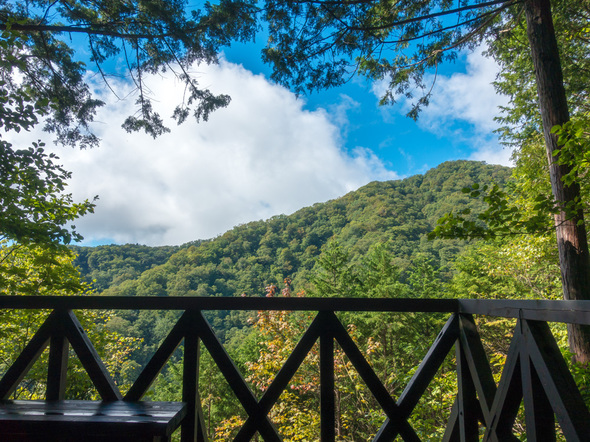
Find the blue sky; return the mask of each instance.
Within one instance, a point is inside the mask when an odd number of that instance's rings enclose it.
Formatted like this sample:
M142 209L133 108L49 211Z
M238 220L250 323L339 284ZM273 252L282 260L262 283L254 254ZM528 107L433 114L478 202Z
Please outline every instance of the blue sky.
M229 94L233 99L228 107L214 113L208 122L198 124L192 120L178 127L168 117L182 96L182 85L172 76L151 75L145 78L156 107L167 120L172 131L155 140L144 134L128 134L119 127L126 116L134 112L134 90L123 79L110 84L124 100L117 99L104 85L98 75L90 73L88 78L98 96L108 103L98 113L93 129L102 140L100 147L88 151L55 147L45 133L35 132L11 140L20 143L43 139L73 174L69 189L77 200L99 196L96 211L76 223L87 245L134 243L152 245L181 244L189 241L214 237L239 224L294 212L300 208L339 197L371 181L397 179L424 172L447 160L470 159L508 165L510 153L502 148L493 132L496 126L493 120L505 98L496 95L491 84L497 71L496 65L478 52L462 54L457 63L439 69L431 104L416 123L405 116L409 104L402 101L392 107L378 107L378 98L384 85L357 78L340 88L300 97L268 80L268 68L260 63L258 47L237 45L221 53L219 66L193 66L191 74L214 92Z
M498 127L493 118L498 114L498 106L508 104L507 98L498 96L491 84L498 70L494 61L481 56L482 47L473 53L462 52L456 63L442 64L439 68L431 106L424 111L422 116L417 123L405 116L410 104L402 101L393 106L378 106L378 100L385 85L374 84L365 78L357 77L342 87L313 93L303 97L306 103L305 108L311 110L322 108L342 118L342 134L345 138L344 147L349 150L361 145L372 150L388 167L402 177L421 173L445 161L455 159L470 159L483 160L491 163L509 165L510 152L503 149L493 131ZM260 61L260 47L251 45L241 44L224 51L227 60L240 64L254 73L270 77L270 68Z

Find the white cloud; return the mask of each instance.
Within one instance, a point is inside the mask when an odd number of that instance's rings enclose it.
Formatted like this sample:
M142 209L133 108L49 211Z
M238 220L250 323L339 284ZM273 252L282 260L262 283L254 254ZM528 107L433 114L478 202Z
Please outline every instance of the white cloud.
M482 54L483 47L466 56L466 73L455 73L449 76L437 76L430 104L423 112L419 121L421 125L431 132L448 137L454 137L459 141L470 144L473 150L469 158L483 161L492 164L512 165L511 158L512 150L500 144L494 130L498 128L498 123L493 119L500 114L500 106L508 106L508 97L498 94L493 85L500 68L493 59Z
M337 103L329 106L328 110L330 121L336 125L340 129L342 136L346 137L350 124L348 113L351 111L358 111L362 105L346 94L339 94L340 101Z
M446 131L448 126L453 126L453 120L460 120L471 124L476 131L482 133L489 133L498 127L494 119L499 113L499 106L508 105L508 97L497 94L492 84L499 70L498 66L492 58L484 57L481 49L467 54L466 65L466 73L455 73L449 76L438 76L433 90L432 99L429 106L425 108L421 117L424 124L430 126L432 131ZM427 83L435 79L428 78Z
M461 143L469 145L473 151L469 158L485 161L492 164L511 165L511 150L500 145L497 136L493 131L499 127L494 118L499 115L499 107L508 105L508 97L498 94L492 85L500 68L493 59L482 55L484 48L480 48L466 55L465 72L459 72L448 75L427 75L424 81L426 85L434 84L429 105L423 108L417 123L422 129L448 139L453 139ZM374 94L380 97L386 92L387 83L382 81L375 84L372 89ZM398 97L399 101L398 112L407 113L412 105L403 97Z
M489 164L497 164L509 166L513 166L514 164L511 158L513 150L507 147L501 146L497 144L485 144L479 148L470 155L469 160L480 161L484 161Z
M348 156L343 148L339 128L324 110L306 111L303 102L283 88L271 84L261 76L254 75L240 66L223 61L220 66L199 66L199 83L218 93L227 93L233 98L229 107L215 112L208 121L200 124L190 121L178 127L170 120L171 132L154 140L142 133L128 134L119 127L125 117L133 112L133 99L119 101L110 93L101 97L108 103L97 115L96 133L103 140L99 148L88 150L54 148L73 177L69 189L79 199L100 195L95 213L76 222L87 242L109 239L119 243L134 242L152 245L177 244L218 235L238 224L296 210L302 207L342 195L372 180L397 178L394 172L388 171L370 150L358 149ZM162 115L170 115L184 88L174 79L149 78L149 84ZM339 114L339 123L345 124Z

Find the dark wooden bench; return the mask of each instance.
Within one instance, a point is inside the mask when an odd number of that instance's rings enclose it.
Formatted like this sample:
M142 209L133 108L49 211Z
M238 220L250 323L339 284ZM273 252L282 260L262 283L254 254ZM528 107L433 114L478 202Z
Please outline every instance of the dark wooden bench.
M177 402L150 402L100 401L60 400L56 401L0 401L0 441L71 442L75 441L136 442L158 442L169 441L172 434L178 427L187 412L185 404Z

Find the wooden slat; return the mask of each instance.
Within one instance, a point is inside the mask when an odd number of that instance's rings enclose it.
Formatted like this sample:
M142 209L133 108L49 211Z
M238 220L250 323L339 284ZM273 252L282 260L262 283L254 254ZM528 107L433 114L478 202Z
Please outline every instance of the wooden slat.
M529 358L526 344L521 347L521 354L520 358L523 389L523 394L525 413L525 422L526 426L527 440L542 442L556 442L555 425L555 417L552 408L536 371Z
M0 308L30 309L34 308L45 309L76 310L90 309L125 310L236 310L329 311L380 311L403 312L446 312L450 313L458 311L459 303L457 299L439 299L387 298L383 299L369 298L339 298L336 303L331 298L287 297L196 297L183 296L161 297L149 296L145 297L101 296L28 296L24 297L10 296L0 296Z
M256 399L232 360L215 335L210 326L203 316L199 313L194 324L199 336L234 393L246 411L250 415L260 416L263 414ZM281 441L278 433L269 419L266 417L257 421L257 429L264 439L268 441ZM242 440L236 438L235 441Z
M590 301L505 300L449 299L423 299L403 298L393 299L341 298L335 304L333 299L325 298L208 297L129 297L107 296L75 296L70 297L54 296L0 296L0 308L33 309L58 309L65 310L88 309L171 310L289 310L312 311L377 311L400 312L459 312L463 313L526 319L585 324L590 324Z
M498 386L490 412L488 426L484 435L484 441L496 442L513 441L515 442L519 440L512 434L512 430L522 398L522 381L520 363L520 347L523 341L521 331L521 322L520 319L517 323L511 343L503 369L500 382Z
M590 324L590 301L582 301L562 300L558 301L540 300L495 300L473 299L458 300L459 304L459 312L467 314L491 316L519 319L518 318L543 321L585 324Z
M586 441L590 433L590 414L570 372L562 356L558 346L546 323L538 321L523 321L523 332L526 337L526 344L529 356L552 407L556 415L561 428L568 441Z
M520 356L523 393L527 439L538 441L554 442L556 440L555 431L555 419L553 411L533 365L530 360L528 348L531 343L527 342L532 338L526 331L523 335L523 343L525 344L520 346Z
M314 319L297 344L285 363L281 368L260 400L258 410L260 414L251 414L246 421L235 438L239 440L250 440L253 436L258 425L257 421L266 416L278 399L310 351L320 335L322 326L322 317L319 315Z
M182 442L193 442L197 440L201 441L206 439L203 426L201 404L198 385L199 373L200 347L200 342L198 334L195 330L188 330L184 340L183 373L183 388L182 399L186 404L190 412L183 421L181 439ZM199 312L190 311L185 313L186 318L191 320L197 316Z
M69 343L63 334L51 336L50 345L50 349L48 363L47 386L46 391L46 399L52 401L65 399L65 395L67 372L68 355Z
M458 402L456 399L453 405L451 411L444 434L443 435L442 442L459 442L460 440L459 422L458 415Z
M461 345L456 345L457 372L458 390L457 396L458 412L458 421L460 436L462 442L475 442L479 440L478 420L477 411L479 404L476 397L476 391L464 351Z
M335 440L335 393L334 370L334 338L332 334L329 330L323 330L320 336L320 414L321 418L320 427L321 442L331 442ZM321 313L323 321L327 321L325 315Z
M65 334L101 397L104 401L117 400L122 400L122 396L95 349L80 323L75 315L72 311L67 311L59 314L59 319L64 329Z
M492 372L475 323L471 315L460 315L460 335L461 347L464 352L469 371L471 373L473 382L478 395L481 409L486 426L490 425L490 411L496 391L496 385L494 381Z
M459 336L458 315L452 315L443 327L441 331L438 335L398 400L399 412L404 419L408 418L437 372ZM377 434L374 440L393 440L397 435L397 431L388 417Z

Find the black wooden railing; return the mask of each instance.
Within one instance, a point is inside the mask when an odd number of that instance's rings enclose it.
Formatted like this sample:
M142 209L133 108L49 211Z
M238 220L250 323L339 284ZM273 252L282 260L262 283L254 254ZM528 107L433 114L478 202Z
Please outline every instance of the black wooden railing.
M458 389L443 441L477 441L507 441L518 440L512 433L517 413L523 403L528 441L556 441L556 419L563 435L569 441L590 441L590 414L546 322L590 324L590 301L546 301L398 299L233 298L90 297L0 297L0 309L51 309L51 314L0 381L0 399L7 399L45 348L49 345L47 400L63 399L69 342L104 401L139 401L180 343L184 341L183 401L188 405L188 415L182 422L182 441L207 441L198 388L200 344L205 346L247 413L248 418L234 440L249 441L257 431L268 442L282 439L267 415L315 343L319 340L321 440L335 440L334 343L338 343L382 408L387 418L373 440L390 441L399 436L405 441L420 440L408 420L445 358L455 345ZM256 398L202 314L206 310L271 310L316 311L317 315L262 397ZM392 397L336 316L336 311L449 313L449 318L400 397ZM182 310L183 314L126 394L122 396L72 311L79 309L119 309ZM499 384L496 383L472 315L481 315L518 319Z

